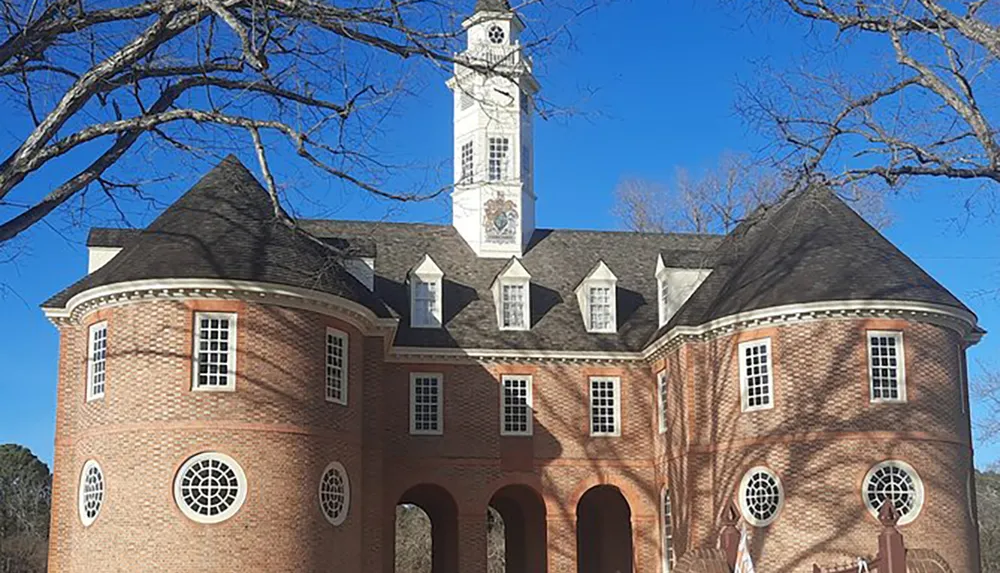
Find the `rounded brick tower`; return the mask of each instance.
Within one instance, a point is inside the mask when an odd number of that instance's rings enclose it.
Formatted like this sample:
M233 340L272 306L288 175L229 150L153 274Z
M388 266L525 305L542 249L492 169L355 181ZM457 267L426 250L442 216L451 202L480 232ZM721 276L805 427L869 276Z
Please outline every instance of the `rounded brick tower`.
M360 282L336 266L324 265L324 254L286 228L271 226L269 199L249 173L235 160L226 160L147 229L130 238L126 251L60 296L61 312L50 313L60 328L61 351L50 570L55 571L309 571L362 569L361 512L365 489L362 453L366 379L379 371L364 364L381 361L380 308ZM161 265L168 258L181 264Z

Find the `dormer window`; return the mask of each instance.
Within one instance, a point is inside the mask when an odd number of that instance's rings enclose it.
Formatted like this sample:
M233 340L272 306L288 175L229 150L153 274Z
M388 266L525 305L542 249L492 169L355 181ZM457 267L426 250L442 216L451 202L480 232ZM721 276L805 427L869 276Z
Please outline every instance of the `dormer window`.
M442 324L442 283L443 273L429 255L425 255L421 262L409 273L411 311L411 326L417 328L440 328Z
M617 318L616 313L616 298L617 278L603 261L599 261L577 288L576 293L586 327L588 332L603 333L616 333Z
M655 276L657 283L657 290L659 326L665 326L687 300L688 300L711 273L711 269L687 268L672 268L665 265L663 256L659 255L657 261Z
M498 274L493 285L493 292L497 307L498 326L502 330L528 330L530 326L530 275L517 258L512 258L504 268Z

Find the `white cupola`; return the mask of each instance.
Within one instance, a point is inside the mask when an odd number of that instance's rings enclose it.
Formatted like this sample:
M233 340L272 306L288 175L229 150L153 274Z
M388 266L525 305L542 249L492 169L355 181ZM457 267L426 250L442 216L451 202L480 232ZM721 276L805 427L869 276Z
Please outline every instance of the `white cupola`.
M506 258L522 255L535 228L535 196L533 186L533 144L532 131L533 99L540 87L532 74L531 61L523 54L519 38L524 26L506 0L479 0L473 15L462 23L467 35L467 48L457 57L467 65L457 64L448 85L454 95L454 156L453 225L479 257Z

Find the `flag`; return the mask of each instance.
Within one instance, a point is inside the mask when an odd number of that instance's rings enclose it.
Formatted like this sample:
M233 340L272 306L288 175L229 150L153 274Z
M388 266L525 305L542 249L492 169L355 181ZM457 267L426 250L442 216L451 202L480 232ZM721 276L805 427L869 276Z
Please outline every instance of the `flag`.
M755 571L750 552L747 545L747 533L746 526L744 525L741 532L741 537L738 548L734 573L755 573Z

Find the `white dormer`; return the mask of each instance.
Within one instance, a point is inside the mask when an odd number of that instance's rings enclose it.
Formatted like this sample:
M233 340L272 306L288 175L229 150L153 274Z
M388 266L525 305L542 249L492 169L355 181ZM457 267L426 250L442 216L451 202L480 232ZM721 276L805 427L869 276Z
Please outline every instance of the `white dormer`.
M410 306L411 310L410 325L415 328L440 328L443 322L442 317L442 286L443 272L429 255L425 255L419 264L412 269L408 276L410 295Z
M493 294L496 305L498 325L501 330L530 330L530 275L516 257L512 257L510 261L497 276L492 287Z
M123 250L121 247L89 246L88 249L89 256L88 269L88 274L93 273L108 263Z
M588 332L603 333L615 333L617 325L616 306L616 292L617 278L603 261L599 261L576 289L576 294L586 328Z
M662 326L666 324L712 272L710 269L671 268L665 265L662 254L658 258L655 274L658 290L657 294L659 313L659 325Z

